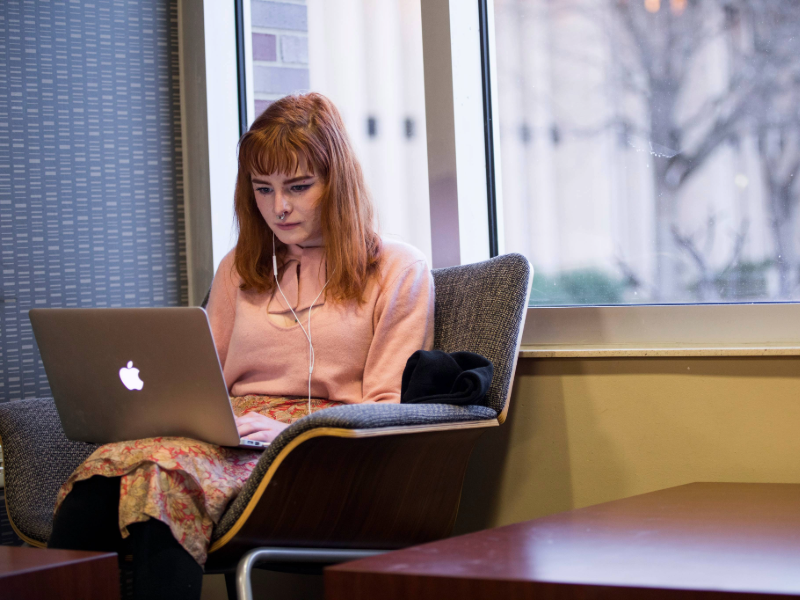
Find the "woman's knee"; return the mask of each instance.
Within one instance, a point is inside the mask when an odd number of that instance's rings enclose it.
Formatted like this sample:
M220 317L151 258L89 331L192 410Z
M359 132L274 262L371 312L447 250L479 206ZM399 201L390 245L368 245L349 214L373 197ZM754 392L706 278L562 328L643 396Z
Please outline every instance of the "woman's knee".
M119 520L120 478L96 476L89 479L77 482L61 504L55 517L48 547L53 548L110 551L116 552L122 539L119 529Z

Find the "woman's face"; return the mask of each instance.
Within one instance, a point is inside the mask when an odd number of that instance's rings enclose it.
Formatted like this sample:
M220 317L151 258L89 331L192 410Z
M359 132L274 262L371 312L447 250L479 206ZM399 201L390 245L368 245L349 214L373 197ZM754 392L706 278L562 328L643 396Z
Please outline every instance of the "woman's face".
M310 173L306 166L301 165L294 174L288 175L279 173L265 174L251 173L251 180L254 194L260 213L276 237L285 244L294 244L302 246L323 246L320 213L320 201L323 191L323 183L319 177Z

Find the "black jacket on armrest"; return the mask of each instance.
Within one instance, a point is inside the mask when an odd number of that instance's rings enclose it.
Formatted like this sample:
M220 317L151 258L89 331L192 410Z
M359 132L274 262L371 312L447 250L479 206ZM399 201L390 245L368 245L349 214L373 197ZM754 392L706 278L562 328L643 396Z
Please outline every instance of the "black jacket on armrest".
M427 351L420 350L414 353L408 360L402 376L401 403L432 403L462 405L478 405L485 404L485 397L491 383L494 369L492 363L481 355L470 352L461 352L447 353L439 350Z

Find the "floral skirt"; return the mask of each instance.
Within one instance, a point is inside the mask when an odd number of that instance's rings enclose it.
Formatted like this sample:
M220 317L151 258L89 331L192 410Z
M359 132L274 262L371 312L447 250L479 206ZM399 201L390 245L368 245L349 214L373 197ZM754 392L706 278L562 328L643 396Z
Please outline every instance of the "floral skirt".
M238 495L261 456L261 452L219 446L182 437L158 437L103 445L81 464L58 491L56 511L75 483L97 475L121 478L119 524L122 537L128 537L127 525L155 518L167 524L178 541L201 565L205 564L214 525L218 522L230 501ZM284 423L292 423L307 414L308 398L248 395L230 398L237 417L249 412L257 412ZM339 405L341 403L312 398L313 411Z

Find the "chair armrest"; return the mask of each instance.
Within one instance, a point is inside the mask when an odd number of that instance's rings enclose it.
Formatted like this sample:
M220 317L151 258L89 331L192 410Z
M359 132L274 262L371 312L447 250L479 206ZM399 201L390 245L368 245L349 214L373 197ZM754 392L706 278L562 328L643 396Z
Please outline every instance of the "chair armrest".
M344 405L319 411L299 420L286 429L274 440L270 450L280 450L297 436L311 429L323 427L331 427L343 429L369 429L393 427L436 425L496 419L497 411L484 406L460 406L445 404L406 404L382 403L380 404L360 404Z
M235 498L215 528L212 540L217 540L231 529L250 503L271 466L284 449L300 436L316 429L384 430L396 433L404 428L415 431L423 431L427 429L447 429L449 424L454 429L462 427L464 423L492 422L496 424L497 411L483 406L459 406L440 404L363 404L345 405L320 411L299 420L283 431L265 451L239 495Z
M8 402L0 405L0 442L3 448L5 479L5 494L9 517L15 529L28 542L38 546L47 542L52 528L53 510L58 490L62 484L69 476L98 446L94 444L70 441L65 437L53 400L49 398L35 398Z

